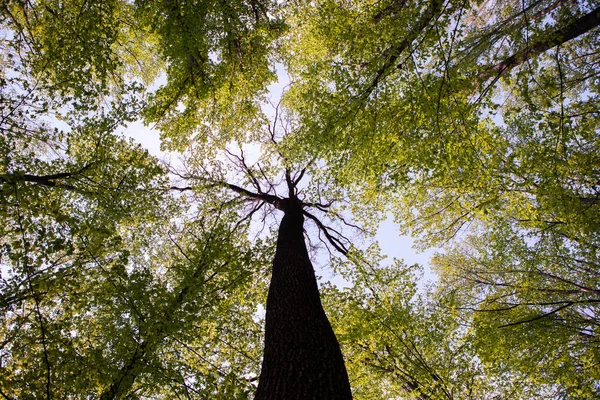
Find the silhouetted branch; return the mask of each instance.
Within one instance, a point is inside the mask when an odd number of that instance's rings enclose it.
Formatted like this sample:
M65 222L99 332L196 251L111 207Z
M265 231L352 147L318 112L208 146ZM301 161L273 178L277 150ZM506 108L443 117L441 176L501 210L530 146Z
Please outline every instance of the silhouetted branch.
M304 176L307 169L308 168L316 161L316 157L313 157L300 172L298 176L293 180L293 182L295 186L301 181Z
M303 210L303 214L314 222L317 226L320 231L324 234L330 244L338 251L344 255L348 255L348 250L341 240L337 238L330 234L329 230L333 230L326 226L317 218L306 210Z
M326 203L303 202L303 205L309 207L313 207L318 209L321 211L325 212L329 212L328 208L329 209L335 200L331 200L330 202Z
M242 224L246 221L250 220L254 214L258 211L264 206L265 202L260 202L258 205L253 208L250 212L239 221L236 224L233 229L235 231Z
M190 186L183 187L171 186L170 186L169 189L171 190L175 190L180 192L191 191L194 189Z
M258 193L262 193L262 189L257 178L255 176L251 168L247 165L244 156L242 149L240 157L233 153L226 149L225 148L226 153L233 157L237 160L239 165L249 177L253 186L254 186Z
M266 202L273 205L279 209L280 207L279 203L281 199L279 197L266 193L256 193L234 184L223 181L214 180L209 178L205 178L192 176L188 176L187 179L195 179L207 182L207 184L201 186L205 188L218 187L227 188L239 194L252 199ZM183 187L171 186L170 190L176 190L181 192L190 190L194 190L194 187L189 186Z
M511 323L499 326L501 328L513 326L522 324L535 321L552 315L574 304L573 302L566 302L566 303L559 307L553 310L533 318L523 320Z
M68 189L77 189L73 186L68 184L54 182L57 180L61 180L75 177L81 174L93 166L94 162L86 165L77 171L73 172L68 172L46 175L35 175L17 172L15 173L6 173L0 175L0 183L30 182L49 187L54 187L59 186Z
M533 41L530 45L479 74L479 78L483 80L494 77L492 81L487 86L483 92L475 102L476 103L487 93L504 74L505 72L509 71L528 60L552 48L563 44L599 26L600 26L600 6L589 13L579 18L549 34L541 35L538 39Z
M600 25L600 6L589 13L573 21L569 24L535 41L528 46L499 63L491 67L480 76L485 77L490 77L497 74L497 79L505 72L519 65L533 57L542 53L549 49L567 42L568 41L574 39L583 34Z

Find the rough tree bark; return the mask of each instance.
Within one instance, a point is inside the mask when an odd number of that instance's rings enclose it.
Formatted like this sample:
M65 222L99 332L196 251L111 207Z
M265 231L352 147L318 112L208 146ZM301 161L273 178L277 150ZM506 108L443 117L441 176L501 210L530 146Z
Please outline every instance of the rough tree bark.
M293 197L279 201L278 208L284 212L279 230L271 280L266 308L265 346L262 368L255 400L347 400L352 398L349 382L340 347L321 304L319 292L312 264L309 258L303 235L304 217L301 202Z

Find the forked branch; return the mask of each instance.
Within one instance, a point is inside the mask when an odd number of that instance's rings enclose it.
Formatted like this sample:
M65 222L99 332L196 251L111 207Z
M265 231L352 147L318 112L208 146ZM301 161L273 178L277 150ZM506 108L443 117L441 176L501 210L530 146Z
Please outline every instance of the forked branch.
M232 191L251 202L259 202L242 219L236 226L240 226L244 222L252 218L266 203L272 205L274 208L285 212L284 206L288 200L277 195L275 191L275 185L270 181L259 183L255 175L251 182L254 187L266 187L268 191L252 191L236 184L225 181L189 175L180 177L200 182L198 186L190 185L184 187L170 186L170 189L182 192L203 188L224 188ZM337 230L327 225L319 218L306 209L314 208L329 215L334 219L339 219L346 226L362 230L357 226L349 223L337 213L332 213L330 208L336 200L332 200L326 203L304 201L298 198L297 184L306 172L306 168L301 171L294 177L288 167L284 173L289 199L294 199L300 203L303 215L308 219L314 222L317 228L325 237L324 243L330 245L343 255L349 254L348 244L350 240ZM248 168L241 157L235 156L239 164Z

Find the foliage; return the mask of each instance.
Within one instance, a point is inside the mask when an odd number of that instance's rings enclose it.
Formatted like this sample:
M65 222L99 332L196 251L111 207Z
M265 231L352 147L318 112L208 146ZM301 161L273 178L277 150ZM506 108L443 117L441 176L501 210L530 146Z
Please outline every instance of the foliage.
M458 305L456 313L472 321L475 345L482 361L487 364L508 364L515 370L535 376L537 381L558 382L561 386L560 391L564 397L587 399L598 395L595 383L598 379L596 371L600 354L595 343L597 339L597 296L598 278L593 272L594 266L584 261L591 255L582 253L577 247L568 245L553 231L544 232L536 241L523 237L507 227L490 232L485 230L467 238L444 255L440 255L433 261L444 277L439 290L454 299Z
M458 318L456 308L459 302L449 297L439 297L427 289L417 285L418 276L421 272L419 265L407 266L396 260L390 265L364 268L345 272L354 276L353 286L345 289L330 287L324 292L324 300L329 309L344 351L357 399L379 399L383 398L406 399L451 399L458 398L495 399L545 399L557 394L551 378L534 380L527 369L519 370L508 363L482 362L479 356L482 352L496 349L497 341L476 340L478 335L464 324L468 319Z
M130 3L35 3L3 3L6 27L13 30L3 42L3 56L1 133L2 161L0 173L2 234L1 318L2 322L0 394L6 398L95 398L199 396L215 398L246 398L253 390L251 379L257 375L262 332L257 311L265 292L265 266L272 253L270 246L246 239L247 224L239 224L237 211L205 201L190 208L184 197L171 194L166 167L139 145L117 133L129 122L140 118L145 88L140 84L152 81L153 71L137 62L159 59L155 50L148 50L153 41L144 43ZM87 40L93 44L87 52L81 47ZM134 49L120 45L121 39Z
M598 396L598 255L600 224L598 33L600 14L597 2L541 0L524 1L404 0L364 1L164 1L8 0L0 5L0 173L1 265L0 396L7 398L250 398L261 352L260 305L264 303L266 266L274 249L270 233L256 233L260 207L248 208L249 200L272 199L280 187L305 176L311 183L296 187L303 202L315 212L316 232L335 236L318 238L348 254L348 261L336 266L351 287L326 286L323 300L344 348L356 398L592 398ZM350 246L346 231L373 227L390 214L405 232L419 237L421 247L444 246L433 262L440 281L426 290L417 284L418 268L397 262L386 267L374 248L364 253ZM128 123L143 119L160 130L163 148L183 154L182 169L170 169L120 133ZM274 116L265 106L268 85L275 81L276 63L282 63L292 79ZM257 163L232 150L258 147L262 153ZM339 225L318 226L322 216L331 216ZM349 213L361 224L349 223Z
M61 398L88 396L103 398L119 398L128 392L139 398L150 395L166 398L187 393L205 394L215 398L245 398L252 388L242 377L257 375L260 328L254 320L258 302L264 295L264 268L266 261L257 242L250 249L242 237L235 239L224 224L228 217L217 213L213 222L206 219L189 223L179 227L164 222L145 234L137 230L111 248L104 242L104 254L88 246L79 252L65 255L57 251L47 255L48 261L30 254L7 254L18 265L23 265L26 273L10 270L3 284L3 336L10 339L3 347L3 392L10 398L46 398L46 392ZM241 344L236 342L241 330L247 338L253 335L255 339ZM36 264L25 264L27 259L36 259Z

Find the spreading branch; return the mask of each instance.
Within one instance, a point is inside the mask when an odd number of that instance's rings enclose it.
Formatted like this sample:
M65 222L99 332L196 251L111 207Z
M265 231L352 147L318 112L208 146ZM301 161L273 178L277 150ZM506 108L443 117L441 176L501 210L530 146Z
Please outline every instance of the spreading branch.
M508 327L536 321L550 316L553 315L562 310L573 305L575 303L573 302L566 302L566 303L559 307L550 311L532 318L522 320L511 323L505 324L500 326L500 328Z
M502 61L490 67L485 71L480 74L480 78L485 79L494 77L494 82L498 80L502 75L528 60L554 47L559 46L586 33L600 25L600 6L589 13L573 21L569 24L558 29L551 33L542 35L536 40L532 41L530 45L519 51Z
M427 7L414 26L406 36L402 42L395 46L390 47L383 53L386 58L384 64L380 67L371 83L364 92L362 97L367 98L377 87L380 81L397 65L397 61L403 52L407 50L414 40L416 40L422 32L424 30L429 26L434 17L436 17L442 9L443 4L443 0L431 0Z
M349 251L342 241L338 238L334 237L330 232L331 228L326 226L316 217L307 211L303 209L303 214L310 219L316 224L318 228L325 236L328 241L335 249L341 253L346 256Z
M86 165L77 171L73 172L67 172L45 175L34 175L20 172L0 174L0 183L6 183L27 182L49 187L62 187L68 189L77 189L72 185L61 182L55 182L58 181L73 178L78 176L93 166L93 162Z
M205 188L212 188L219 187L229 189L247 198L259 201L263 201L272 205L279 209L281 199L277 196L261 192L253 192L242 187L225 181L213 180L208 178L192 177L187 177L194 179L207 182L206 185L201 186ZM193 191L196 187L190 186L181 187L175 186L170 186L169 189L182 192L189 191Z
M304 202L296 197L297 194L296 185L306 170L304 168L294 180L289 168L285 168L285 174L286 185L289 192L289 198L293 198L300 201L303 211L304 216L313 221L316 225L319 231L323 233L328 243L343 255L347 255L349 251L346 245L350 240L338 231L326 225L318 218L305 208L315 208L324 213L330 213L329 207L336 201L332 199L329 203ZM235 184L224 181L210 179L192 176L185 176L184 179L192 179L206 182L203 188L218 187L228 189L251 201L257 201L261 203L253 207L249 213L235 226L238 227L245 221L247 221L267 203L277 209L285 212L283 204L285 199L273 194L262 192L254 192ZM192 191L196 188L193 186L180 187L171 185L169 189L181 192ZM339 219L347 226L359 229L357 226L347 222L343 217L336 213L331 215ZM270 181L267 185L269 188L269 192L274 192L274 186ZM241 158L237 157L238 162L242 162Z
M261 186L253 171L247 164L242 150L240 156L233 153L226 149L226 153L230 156L236 159L238 163L242 168L245 174L247 174L250 179L253 186L254 186L258 193L263 193Z

